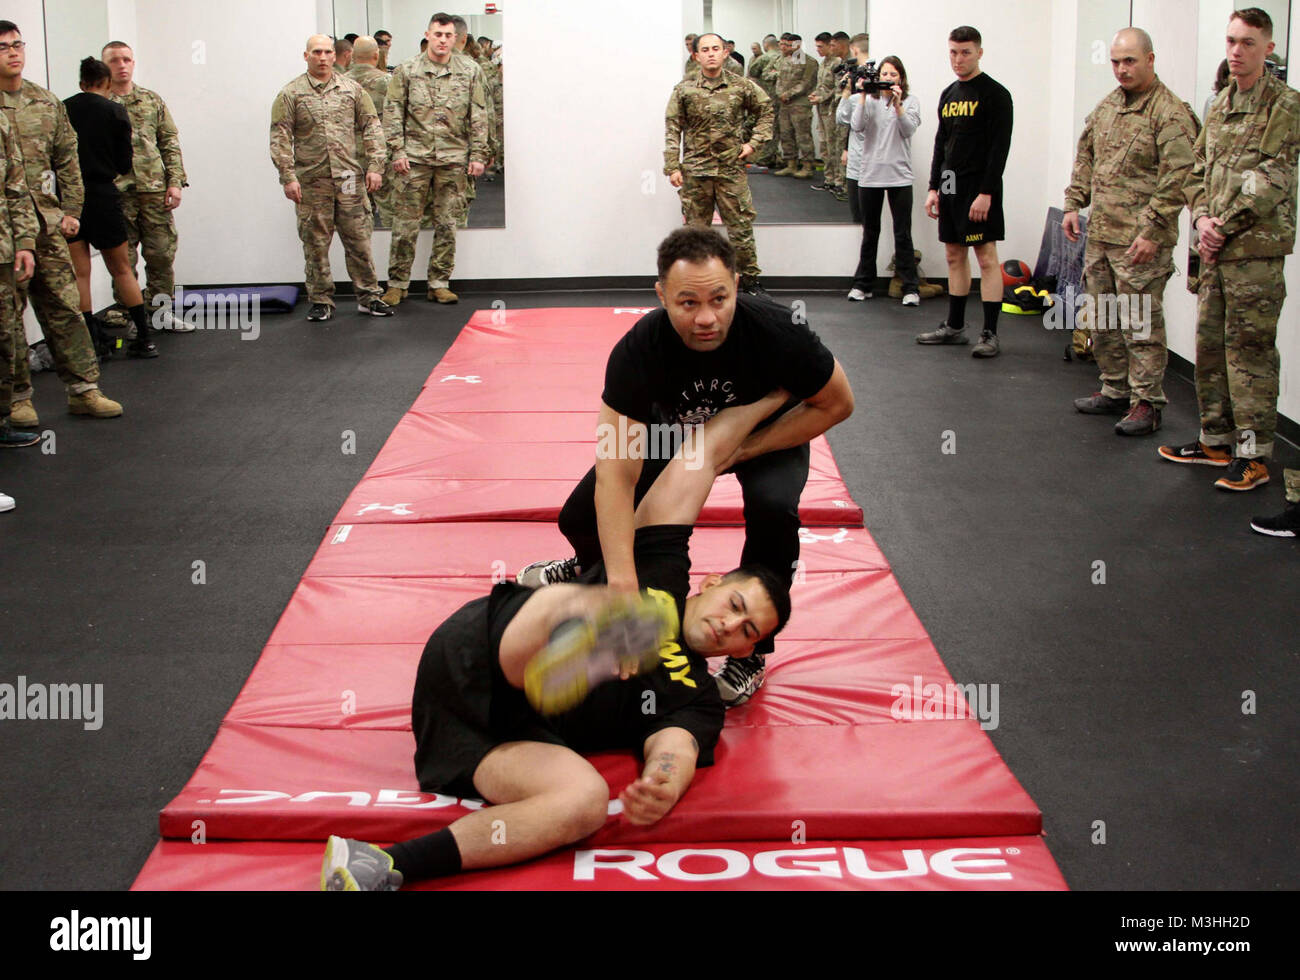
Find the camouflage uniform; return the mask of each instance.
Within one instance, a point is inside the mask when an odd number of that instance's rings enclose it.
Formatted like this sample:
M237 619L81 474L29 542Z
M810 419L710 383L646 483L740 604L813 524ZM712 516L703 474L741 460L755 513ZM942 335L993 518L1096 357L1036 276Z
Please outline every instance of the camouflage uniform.
M781 57L778 62L776 87L782 156L788 161L794 160L811 162L816 158L812 136L812 106L807 97L816 85L818 66L815 60L800 52L803 59L802 64L789 57ZM789 102L780 102L782 96L789 96Z
M0 203L0 423L9 415L13 385L13 349L15 332L23 330L21 319L18 315L18 299L13 265L17 251L34 251L39 228L27 183L21 152L7 113L0 113L0 140L4 153L4 196Z
M175 287L173 265L178 242L172 212L164 206L168 188L185 188L188 184L183 164L177 128L163 100L153 91L134 85L127 95L111 94L111 99L127 108L132 128L133 158L132 172L117 178L116 185L123 196L121 202L128 233L128 257L134 275L137 267L137 250L143 253L147 287L143 293L147 305L152 305L158 296L165 296L169 307ZM114 300L125 305L115 286Z
M493 63L493 69L489 77L489 81L494 109L497 135L497 143L495 160L497 169L501 170L504 165L503 89L503 62L497 61Z
M1291 503L1300 503L1300 470L1284 469L1285 494L1286 500Z
M1166 282L1173 271L1173 251L1179 236L1178 219L1184 204L1183 189L1195 163L1193 149L1198 126L1192 111L1155 77L1151 87L1129 103L1124 89L1116 87L1087 118L1078 146L1070 185L1065 190L1064 211L1074 213L1091 204L1084 263L1085 288L1098 315L1116 308L1107 297L1118 297L1118 319L1092 324L1093 350L1100 373L1102 394L1111 398L1128 398L1133 406L1143 400L1160 409L1168 402L1161 386L1168 358L1162 299ZM1136 266L1124 254L1138 235L1158 245L1154 258ZM1129 323L1130 298L1150 295L1150 323ZM1130 329L1112 329L1122 323Z
M701 67L698 61L693 56L689 56L685 63L683 73L683 80L687 80L696 77L700 74Z
M348 78L360 85L370 97L382 127L383 109L390 77L388 73L368 64L353 64L346 73ZM381 189L371 195L384 225L391 226L391 205L390 200L392 180L385 165ZM358 162L365 160L364 133L358 133L356 154Z
M821 100L816 106L819 119L822 158L824 162L824 181L827 186L842 186L844 182L844 172L841 160L843 145L839 138L839 127L835 119L835 111L838 106L838 90L834 71L842 62L842 58L829 54L821 63L814 92Z
M32 392L27 342L21 314L29 297L53 356L57 373L71 395L98 388L99 362L81 312L75 274L66 240L58 226L65 215L79 219L84 199L76 136L62 102L49 91L25 79L18 93L4 93L4 109L17 133L29 191L34 202L39 229L36 239L36 272L32 279L18 287L19 307L13 333L13 401L30 400Z
M715 206L722 217L737 256L737 269L743 277L759 276L752 226L755 215L744 163L738 159L744 143L750 142L756 153L771 139L773 114L771 103L756 82L723 72L714 80L702 75L676 84L666 108L665 175L681 170L684 182L679 192L685 223L710 227ZM745 133L747 116L757 119L752 134Z
M428 271L428 289L447 288L454 268L456 226L465 208L465 183L467 163L486 163L488 138L485 88L481 69L469 58L454 58L440 66L423 53L399 66L392 75L385 107L384 130L393 163L408 159L411 172L394 176L394 218L389 258L388 287L408 288L421 218L431 193L434 199L435 215L433 242Z
M371 255L372 214L364 178L366 172L383 173L386 164L382 130L370 98L357 82L334 72L320 82L304 72L283 88L273 104L270 132L270 153L283 185L299 181L303 197L297 208L298 230L304 249L308 303L333 306L334 283L328 253L336 229L343 244L347 269L361 303L380 296ZM362 136L365 161L357 159L357 134Z
M1283 265L1295 242L1297 198L1297 157L1300 152L1300 95L1266 71L1249 91L1241 93L1234 78L1215 98L1195 146L1196 164L1185 190L1194 225L1204 215L1224 220L1218 230L1226 240L1214 263L1201 266L1196 351L1196 379L1201 421L1201 441L1208 446L1234 447L1237 457L1270 458L1276 425L1279 361L1276 345L1277 322L1285 295Z
M775 61L780 58L780 52L775 50L767 50L752 60L747 71L747 76L761 87L773 105L774 119L774 130L773 137L763 148L762 152L756 155L755 162L761 165L768 166L778 161L780 143L775 126L777 100L775 93Z

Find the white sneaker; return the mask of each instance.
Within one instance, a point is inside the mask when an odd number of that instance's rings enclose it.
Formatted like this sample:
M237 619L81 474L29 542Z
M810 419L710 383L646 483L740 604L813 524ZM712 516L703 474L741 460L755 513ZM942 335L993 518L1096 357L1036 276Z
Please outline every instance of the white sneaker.
M6 512L14 509L16 502L13 498L1 492L0 493L0 512Z
M903 296L902 301L902 306L919 306L920 299L919 294L912 292Z
M176 318L170 309L161 309L153 313L151 319L151 325L156 329L175 332L192 332L197 328L184 320Z
M863 301L872 298L873 294L854 287L850 291L847 295L847 299L851 301Z

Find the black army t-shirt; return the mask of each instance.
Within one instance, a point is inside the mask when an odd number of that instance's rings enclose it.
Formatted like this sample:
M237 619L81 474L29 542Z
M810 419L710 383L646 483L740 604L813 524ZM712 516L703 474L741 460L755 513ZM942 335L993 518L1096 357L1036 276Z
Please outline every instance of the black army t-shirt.
M808 325L795 323L791 308L740 294L727 339L714 351L700 352L687 349L663 308L643 316L615 346L608 358L603 402L627 418L647 424L701 424L726 407L753 403L779 386L799 401L813 396L828 384L834 368L834 357Z
M999 192L1010 147L1013 121L1012 99L1007 89L982 72L968 81L956 81L945 89L939 100L939 123L933 152L929 188L936 191L942 187L944 171L952 171L959 181L975 183L979 193L995 194Z

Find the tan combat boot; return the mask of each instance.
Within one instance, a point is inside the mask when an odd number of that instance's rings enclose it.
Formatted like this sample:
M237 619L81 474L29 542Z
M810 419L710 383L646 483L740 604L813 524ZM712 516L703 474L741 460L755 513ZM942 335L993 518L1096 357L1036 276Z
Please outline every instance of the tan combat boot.
M791 176L801 179L809 179L813 177L815 173L812 162L800 160L798 164L798 168Z
M458 302L459 296L448 289L443 287L428 290L428 297L429 301L444 304L454 304Z
M791 176L795 175L796 171L795 161L784 161L781 169L774 171L773 176Z
M384 293L381 298L384 303L391 307L396 307L407 294L408 290L397 287L390 286Z
M9 419L12 427L20 429L32 428L39 425L39 419L30 397L19 401L14 401L11 406Z
M121 404L105 397L99 389L91 389L79 394L69 394L68 404L70 413L76 415L85 415L97 418L112 418L121 416L123 412Z

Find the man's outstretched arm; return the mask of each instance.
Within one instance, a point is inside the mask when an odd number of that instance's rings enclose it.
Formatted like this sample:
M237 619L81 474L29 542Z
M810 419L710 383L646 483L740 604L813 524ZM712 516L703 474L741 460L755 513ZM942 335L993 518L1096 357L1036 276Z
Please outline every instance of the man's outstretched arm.
M670 727L655 732L646 739L643 750L646 763L640 778L629 784L620 794L625 816L633 825L644 826L655 823L667 815L689 787L695 773L698 754L698 743L690 732L682 728Z
M625 447L620 452L616 439L598 442L598 454L595 466L596 484L594 497L598 532L608 582L612 590L618 592L636 592L638 584L633 557L635 490L643 464L640 457L631 458ZM632 428L641 424L626 418L602 402L598 423L598 433L631 432Z

